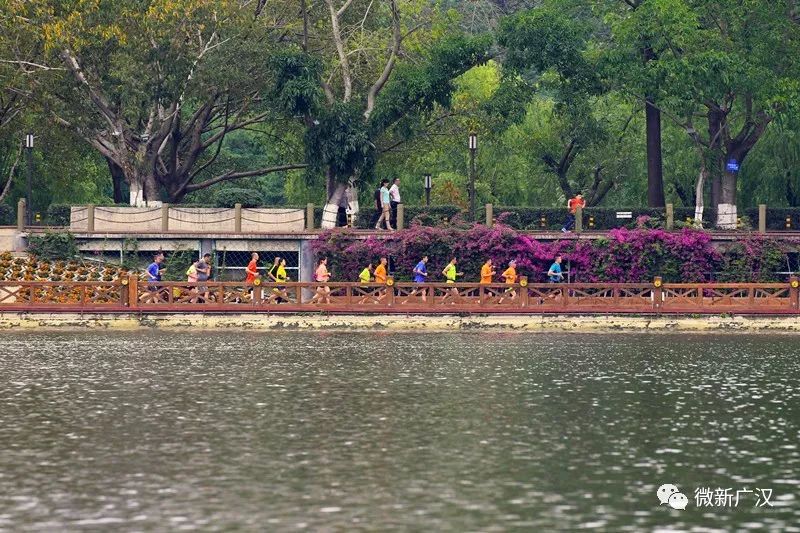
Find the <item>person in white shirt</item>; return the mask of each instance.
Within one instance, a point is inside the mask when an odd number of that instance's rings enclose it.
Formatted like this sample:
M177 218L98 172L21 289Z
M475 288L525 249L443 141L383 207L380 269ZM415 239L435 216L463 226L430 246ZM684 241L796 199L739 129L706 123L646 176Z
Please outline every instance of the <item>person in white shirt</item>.
M401 202L401 198L399 188L400 178L395 178L392 185L389 190L390 197L391 213L391 222L393 227L397 227L397 207Z

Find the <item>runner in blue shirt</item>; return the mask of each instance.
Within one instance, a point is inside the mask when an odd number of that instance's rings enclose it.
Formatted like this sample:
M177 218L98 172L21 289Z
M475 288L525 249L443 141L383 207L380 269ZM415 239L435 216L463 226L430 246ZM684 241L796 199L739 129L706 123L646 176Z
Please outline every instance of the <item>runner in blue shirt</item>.
M563 275L561 267L562 257L561 255L557 255L547 274L549 279L549 283L557 283L563 281Z
M417 264L413 269L414 279L414 283L425 283L428 274L426 265L428 261L428 257L426 254ZM426 296L427 290L424 288L414 288L408 296L401 304L406 304L410 298L420 293L422 302L426 302Z
M164 255L160 253L154 256L154 262L149 265L146 270L147 279L149 287L149 290L157 290L155 283L162 281L162 275L163 269L161 265L164 259Z
M562 257L561 255L557 255L554 260L554 263L550 267L547 274L549 283L560 283L563 279L563 275L561 267ZM548 299L553 299L556 297L561 295L561 290L559 289L550 292L547 296ZM538 303L542 304L543 300L540 298Z

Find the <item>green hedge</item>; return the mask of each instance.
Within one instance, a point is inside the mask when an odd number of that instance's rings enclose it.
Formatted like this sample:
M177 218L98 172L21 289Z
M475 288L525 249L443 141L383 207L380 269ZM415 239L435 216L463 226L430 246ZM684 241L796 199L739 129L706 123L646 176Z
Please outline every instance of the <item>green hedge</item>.
M66 204L51 204L47 209L45 217L46 217L45 221L48 226L70 226L71 210L72 205Z
M16 222L16 213L15 209L10 206L6 204L0 204L0 225L14 225Z
M260 206L264 203L264 199L263 194L259 191L254 189L236 188L228 188L217 191L214 195L214 202L216 207L223 208L233 208L237 203L246 208L254 208Z

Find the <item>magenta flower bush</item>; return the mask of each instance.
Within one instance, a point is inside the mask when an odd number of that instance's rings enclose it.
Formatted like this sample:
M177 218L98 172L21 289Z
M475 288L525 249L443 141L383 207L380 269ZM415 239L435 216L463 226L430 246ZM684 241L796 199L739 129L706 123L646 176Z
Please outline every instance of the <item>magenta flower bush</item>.
M543 242L499 223L491 228L479 224L469 227L461 225L442 227L413 226L378 238L373 236L363 239L344 229L331 230L324 233L311 246L317 257L327 256L336 280L355 281L361 269L369 263L375 264L381 256L392 257L396 277L401 280L410 280L413 267L424 254L430 257L428 269L430 281L443 281L440 271L452 257L458 258L459 270L465 273L464 281L478 281L481 266L488 257L495 262L499 274L512 259L516 260L518 273L527 276L532 283L546 281L545 274L556 255L561 254L573 282L648 282L660 275L666 282L733 281L771 280L785 258L785 250L777 241L756 235L744 239L720 251L712 244L710 234L705 231L687 228L679 232L669 232L659 229L617 229L609 231L606 238L594 240L566 240Z

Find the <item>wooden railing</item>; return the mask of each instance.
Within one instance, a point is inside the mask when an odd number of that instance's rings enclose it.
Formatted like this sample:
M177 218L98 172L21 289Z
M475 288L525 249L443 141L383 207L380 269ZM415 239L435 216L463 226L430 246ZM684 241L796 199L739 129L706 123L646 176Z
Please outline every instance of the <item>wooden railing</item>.
M167 282L152 284L131 277L111 282L20 282L0 281L0 311L84 311L91 312L126 311L149 312L300 312L320 310L341 313L547 313L579 313L610 314L615 313L796 314L799 308L800 281L793 277L786 283L700 283L662 284L658 278L651 283L496 284L484 285L473 283L395 283L390 280L386 285L350 283L297 283L248 285L242 282Z

